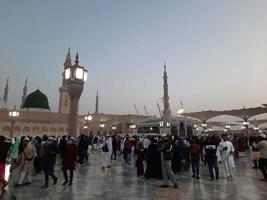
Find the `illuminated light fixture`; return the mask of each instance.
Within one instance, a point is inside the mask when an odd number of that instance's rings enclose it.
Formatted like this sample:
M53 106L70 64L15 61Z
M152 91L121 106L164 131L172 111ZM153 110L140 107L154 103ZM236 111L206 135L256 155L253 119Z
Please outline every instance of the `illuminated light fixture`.
M177 111L177 114L181 115L184 114L185 110L183 109L181 109Z
M70 79L71 75L71 73L70 68L66 68L65 71L65 78L66 80Z
M87 115L86 117L85 115L85 121L91 121L92 120L92 116L91 115Z
M132 129L135 129L137 127L135 126L137 125L134 124L130 125L131 130Z
M251 124L247 121L244 121L243 124L244 125L248 125Z

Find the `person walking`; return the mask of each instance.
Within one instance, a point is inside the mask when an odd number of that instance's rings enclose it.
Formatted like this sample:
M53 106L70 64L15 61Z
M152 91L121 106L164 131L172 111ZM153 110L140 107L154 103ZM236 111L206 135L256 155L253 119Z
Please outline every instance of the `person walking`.
M6 161L11 144L7 142L6 143L6 138L4 136L0 135L0 181L2 190L5 190L6 186L7 188L8 182L6 179L5 181L5 167Z
M132 148L132 144L131 141L130 141L128 136L126 136L126 138L123 144L123 152L125 163L129 165L131 161Z
M110 168L111 166L111 156L113 151L113 147L112 140L113 142L111 135L109 134L107 134L107 143L108 151L106 157L106 162L107 168Z
M77 158L78 150L75 139L72 137L70 137L69 141L68 139L68 143L66 146L66 151L63 152L62 157L62 171L64 176L65 182L64 180L63 186L67 184L70 186L72 185L73 179L73 173L75 169L76 163ZM68 178L67 170L71 171L70 172L70 178Z
M118 143L117 139L115 135L113 135L112 138L112 153L111 157L115 160L116 160L117 149Z
M216 180L220 179L219 178L219 171L217 159L217 146L216 142L212 140L210 136L208 136L208 137L205 144L203 151L204 156L209 168L210 178L210 182L211 180L212 182L216 176ZM214 176L213 168L215 171L215 177Z
M138 177L143 176L144 176L144 165L145 155L146 153L144 149L143 144L140 140L137 144L136 149L137 160L136 161L137 175Z
M102 148L102 167L103 171L107 166L108 168L108 157L109 153L108 144L108 137L107 135L105 139L104 137L101 145L102 146L101 150Z
M35 147L30 140L30 138L29 137L25 137L21 142L22 142L22 151L20 154L20 170L18 183L14 185L17 187L24 185L32 184L31 183L32 179L31 177L33 168L33 161L36 155L36 151ZM26 176L28 176L28 181L24 183L23 182Z
M234 148L232 143L230 142L227 134L224 134L223 133L221 142L219 144L219 150L221 155L223 166L224 164L225 173L227 176L227 180L232 180L233 176L233 173L231 160L231 156L233 156L234 152Z
M57 183L58 178L54 175L54 166L56 162L56 155L58 151L57 142L58 141L55 141L53 137L48 138L50 139L45 138L45 140L42 145L43 145L44 154L43 159L43 167L45 178L45 185L40 188L44 189L42 188L48 188L49 182L49 176L51 176L52 177L54 181L53 184L56 185Z
M266 135L262 133L262 134L259 135L259 141L256 141L256 145L255 143L254 146L256 149L259 149L260 155L259 163L259 167L261 170L264 178L260 180L263 181L267 181L267 146Z
M80 137L79 141L78 142L78 154L79 158L77 162L80 163L81 166L85 166L82 164L84 164L84 160L86 157L88 146L86 141L85 136L83 133Z
M253 168L256 169L260 168L259 167L259 162L258 162L260 158L260 154L259 150L254 147L256 139L256 137L252 137L251 139L252 145L252 160L254 164Z
M167 186L168 188L168 178L170 178L174 185L174 188L178 188L177 182L175 178L174 174L171 167L171 162L173 155L173 146L172 139L170 135L169 134L168 138L166 134L162 134L163 140L161 146L161 162L163 179L163 183L160 187L166 188Z
M196 139L194 137L191 141L191 144L189 146L189 150L191 162L193 175L192 176L193 178L197 177L195 178L199 179L199 165L201 150L200 145L196 143Z

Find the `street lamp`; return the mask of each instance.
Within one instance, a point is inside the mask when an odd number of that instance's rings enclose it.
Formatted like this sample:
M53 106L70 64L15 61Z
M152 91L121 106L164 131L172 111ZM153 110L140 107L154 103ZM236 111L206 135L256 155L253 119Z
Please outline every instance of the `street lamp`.
M193 124L193 133L194 137L196 135L198 135L198 131L199 129L197 125L195 124Z
M134 131L135 128L136 130L136 126L137 125L133 124L131 126L130 124L131 133L135 132Z
M8 113L11 123L10 136L11 137L13 137L14 130L14 126L15 122L19 115L19 113L16 109L16 106L14 106L14 109Z
M101 131L101 134L103 130L105 126L106 125L102 122L101 121L99 126Z
M85 82L87 78L87 73L88 71L83 67L79 65L79 57L77 52L75 63L74 65L70 65L66 67L64 73L64 77L67 83L67 87L69 96L70 104L70 108L69 112L68 121L69 136L77 137L79 131L78 128L78 106L80 97L83 90L83 87Z
M225 128L224 132L225 131L226 132L230 132L231 125L230 127L230 125L226 125Z
M250 124L246 119L243 123L243 126L246 128L243 130L246 130L246 135L248 135L248 131L249 125Z
M255 125L254 130L256 133L260 132L260 129L256 126Z
M207 128L207 124L206 123L202 123L202 127L204 132L208 132Z
M87 134L89 133L89 123L90 123L90 121L92 121L92 116L89 114L89 111L88 111L88 114L85 116L85 127L84 128L87 129ZM86 128L85 127L86 127Z

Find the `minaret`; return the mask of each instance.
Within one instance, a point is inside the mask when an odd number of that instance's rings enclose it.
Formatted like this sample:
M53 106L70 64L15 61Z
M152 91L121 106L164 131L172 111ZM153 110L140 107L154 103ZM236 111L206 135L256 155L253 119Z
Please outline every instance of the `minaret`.
M67 89L67 83L64 77L65 75L63 71L62 76L62 86L59 88L60 96L59 102L58 113L65 113L65 114L69 113L69 97ZM68 48L68 51L65 59L64 66L64 71L67 68L72 66L72 61L71 57L70 48Z
M27 93L27 78L26 76L25 85L23 89L23 92L21 106L20 106L22 110L26 97Z
M98 114L99 112L99 98L98 89L97 91L96 100L95 109L95 113Z
M5 108L7 105L8 96L9 88L9 76L7 79L6 86L5 85L3 100L4 100Z
M163 89L164 87L164 94L163 99L164 109L162 113L163 115L164 126L166 129L165 133L170 134L170 128L167 127L170 126L171 113L170 108L169 102L168 89L168 84L167 80L168 78L166 68L166 64L164 61L164 74L163 78L164 82Z

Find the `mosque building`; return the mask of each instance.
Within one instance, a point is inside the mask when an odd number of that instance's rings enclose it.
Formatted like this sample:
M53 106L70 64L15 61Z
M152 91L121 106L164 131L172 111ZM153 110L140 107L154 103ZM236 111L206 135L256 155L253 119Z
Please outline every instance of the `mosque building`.
M68 132L69 97L67 89L67 83L64 77L64 71L62 74L62 85L59 89L60 96L59 101L58 112L51 112L49 105L49 99L43 92L38 89L27 95L28 90L27 87L27 79L26 79L22 94L20 108L15 108L15 110L19 111L19 116L10 116L11 109L9 109L10 105L8 105L9 79L7 81L4 91L3 98L0 98L0 133L6 136L35 135L43 136L44 134L57 136L60 135L66 135ZM141 115L131 115L133 114L121 115L99 113L99 95L97 91L95 110L96 111L90 115L92 120L88 121L84 120L86 115L78 115L78 123L80 127L79 131L86 134L93 133L93 134L113 131L118 133L131 132L131 126L152 117ZM68 49L64 65L64 69L72 65L70 49ZM75 62L78 58L77 56Z

